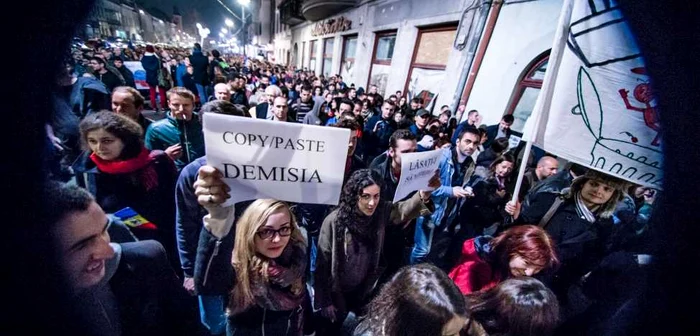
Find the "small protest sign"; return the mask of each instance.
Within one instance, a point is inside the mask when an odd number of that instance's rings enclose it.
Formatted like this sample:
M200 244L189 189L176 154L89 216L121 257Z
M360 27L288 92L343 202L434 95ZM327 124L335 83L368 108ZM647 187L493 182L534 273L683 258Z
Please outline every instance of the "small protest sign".
M411 193L417 190L432 190L432 188L428 188L429 181L434 176L435 172L439 167L440 159L443 155L443 149L424 152L408 153L401 155L401 176L393 201L394 203L403 199Z

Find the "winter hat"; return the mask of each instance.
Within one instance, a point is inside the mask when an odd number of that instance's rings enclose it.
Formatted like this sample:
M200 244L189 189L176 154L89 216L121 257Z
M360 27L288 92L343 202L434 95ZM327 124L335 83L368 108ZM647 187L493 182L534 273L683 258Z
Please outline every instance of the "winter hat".
M146 52L153 53L155 52L155 50L153 46L151 45L147 45L146 48Z
M595 180L605 184L619 191L625 192L629 187L630 183L621 179L600 172L593 169L589 169L584 175L578 177L573 181L572 185L572 189L580 190L585 182L589 180ZM578 188L574 188L575 184Z

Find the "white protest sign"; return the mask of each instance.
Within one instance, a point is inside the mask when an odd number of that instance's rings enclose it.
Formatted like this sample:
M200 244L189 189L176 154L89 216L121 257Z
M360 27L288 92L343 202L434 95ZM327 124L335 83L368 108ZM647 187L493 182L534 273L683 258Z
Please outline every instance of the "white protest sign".
M401 155L401 176L394 198L393 203L397 202L403 199L411 193L417 190L432 190L432 188L428 188L429 181L434 175L439 166L440 159L443 155L443 149L424 152L408 153Z
M343 181L350 134L350 130L331 127L325 127L238 117L207 113L203 117L203 126L208 165L216 167L224 176L224 180L231 189L231 197L224 205L230 205L237 202L256 199L270 198L292 202L338 205Z
M125 66L133 73L136 86L136 89L141 90L148 90L149 87L146 81L146 73L140 61L128 61L124 63L124 67Z

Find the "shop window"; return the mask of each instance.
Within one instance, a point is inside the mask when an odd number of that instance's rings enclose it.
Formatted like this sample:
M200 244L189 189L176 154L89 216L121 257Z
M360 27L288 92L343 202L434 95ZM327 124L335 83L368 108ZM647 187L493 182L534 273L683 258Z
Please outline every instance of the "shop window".
M341 65L339 73L343 78L344 81L349 85L355 81L354 76L354 71L356 50L358 38L357 34L343 37L343 48L342 52Z
M386 88L391 68L391 63L393 56L396 41L397 33L394 29L394 31L376 33L374 43L373 58L370 67L370 75L368 80L367 87L371 85L377 85L379 94L384 95Z
M323 60L322 69L322 74L326 77L332 76L332 62L334 42L334 38L328 38L324 40Z
M310 53L309 66L309 70L315 72L316 68L316 52L317 54L316 42L315 40L311 40L309 44L310 50L309 55Z
M522 132L526 121L532 113L541 88L546 70L548 65L549 50L533 60L523 72L518 83L515 88L510 100L506 114L512 114L514 117L513 131Z
M434 101L442 83L445 79L445 70L447 66L448 60L453 48L453 44L457 29L457 25L450 25L441 27L421 28L419 30L409 71L404 88L408 98L421 97L424 101L424 106L429 110L434 109Z

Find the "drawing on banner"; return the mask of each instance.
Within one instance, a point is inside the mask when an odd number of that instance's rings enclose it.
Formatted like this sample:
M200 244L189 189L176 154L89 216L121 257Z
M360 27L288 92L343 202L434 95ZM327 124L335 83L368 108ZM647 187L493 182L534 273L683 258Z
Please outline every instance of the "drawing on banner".
M662 174L662 163L644 154L651 151L661 157L660 149L640 145L638 138L628 131L617 132L616 135L624 135L630 139L622 139L606 136L607 132L604 128L604 118L605 113L598 90L586 68L581 67L579 71L577 87L578 105L572 107L571 114L580 115L585 125L596 140L591 150L592 159L590 164L594 167L627 177L659 185ZM658 140L658 134L651 145L658 146L653 144Z
M607 0L601 1L594 1L590 0L588 5L589 15L584 16L570 24L569 34L567 45L574 54L589 68L599 67L618 62L640 58L642 56L638 49L632 50L625 48L609 48L606 53L595 52L595 45L588 42L595 40L604 40L609 39L610 34L619 34L623 36L633 36L619 7L614 1Z
M646 126L657 132L656 136L651 143L652 146L660 146L660 131L661 127L656 106L652 106L651 103L654 97L653 91L650 84L647 82L635 86L633 93L634 99L645 106L641 108L631 105L628 97L629 91L623 88L623 89L618 90L628 110L639 112L643 113L644 121ZM646 69L641 67L631 69L631 72L642 75L646 75Z

